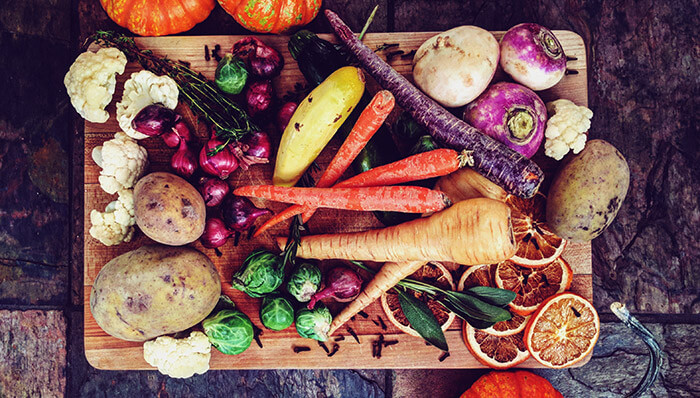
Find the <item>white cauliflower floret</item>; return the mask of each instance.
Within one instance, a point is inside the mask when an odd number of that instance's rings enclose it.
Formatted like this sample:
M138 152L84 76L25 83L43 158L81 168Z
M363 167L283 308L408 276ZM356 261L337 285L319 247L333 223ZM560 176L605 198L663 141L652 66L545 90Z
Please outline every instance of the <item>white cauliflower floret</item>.
M131 75L130 79L125 82L123 95L121 102L116 104L117 109L116 113L119 124L122 130L129 136L137 140L148 138L148 136L139 132L132 128L131 123L134 117L145 107L152 104L159 103L168 108L173 109L177 106L178 100L179 90L175 81L168 76L158 76L149 71L143 70Z
M132 188L137 180L142 176L147 165L147 151L135 141L122 132L117 132L114 139L104 142L102 146L95 147L92 152L92 157L96 164L102 169L98 178L100 185L105 192L113 194L122 189Z
M560 99L546 104L549 116L545 133L545 155L560 161L571 149L574 154L578 154L585 146L587 138L586 133L589 129L591 124L590 120L593 115L591 110L583 106L579 106L568 100L564 99Z
M202 374L209 370L209 363L211 355L211 344L204 333L197 331L193 331L186 339L177 339L167 336L163 336L159 337L154 340L145 342L143 347L144 351L144 358L150 365L158 368L159 372L174 378L187 378L193 376L195 373Z
M91 236L107 246L111 246L130 241L133 237L135 220L135 216L133 194L133 190L129 189L119 191L118 199L109 203L106 207L104 213L93 209L90 214L90 220L92 225L89 231Z
M105 123L110 115L104 109L111 102L116 84L116 75L124 72L127 61L126 56L116 48L102 48L95 53L85 52L78 56L64 77L64 83L72 104L76 111L86 120L97 123Z

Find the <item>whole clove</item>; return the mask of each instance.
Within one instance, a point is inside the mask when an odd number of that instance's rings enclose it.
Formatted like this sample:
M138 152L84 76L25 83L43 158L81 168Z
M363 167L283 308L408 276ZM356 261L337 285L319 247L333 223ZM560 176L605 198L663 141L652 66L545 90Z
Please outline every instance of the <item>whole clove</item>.
M260 348L263 348L263 345L260 339L261 334L262 336L263 330L259 328L254 324L253 325L254 338L257 344Z
M378 340L375 340L372 344L372 353L373 357L377 358L381 358L381 353L382 349L384 346L384 335L380 334Z
M386 325L381 317L382 316L377 316L378 321L381 326L382 330L387 330L387 326Z
M439 357L439 361L442 362L450 356L450 353L447 351L446 351Z
M388 347L393 345L398 344L399 341L397 340L388 340L384 342L384 347Z
M208 45L205 45L204 48L205 59L206 61L210 61L211 59L209 51L209 49Z
M401 59L411 59L415 56L416 52L416 50L412 50L400 56Z
M332 357L339 349L339 344L335 343L334 342L331 352L327 354L328 357Z
M344 341L345 339L344 335L341 335L336 337L335 336L334 341L338 342L339 341Z
M215 253L217 257L222 257L223 255L223 253L217 248L215 248Z
M212 57L218 62L221 61L222 58L220 54L221 46L218 44L217 43L211 53Z
M369 317L369 316L366 312L362 311L359 311L358 314L364 318L365 318L365 319Z
M357 335L354 330L350 327L348 325L347 329L348 333L355 339L358 344L360 344L360 341Z
M380 323L376 320L372 320L372 321L375 325L379 327L380 325Z
M580 73L576 70L566 69L565 74L566 75L575 75Z
M329 350L325 343L320 341L317 341L318 345L327 353L325 354L329 354L330 351Z
M311 349L311 348L307 346L293 346L293 352L296 353L304 352L312 350Z

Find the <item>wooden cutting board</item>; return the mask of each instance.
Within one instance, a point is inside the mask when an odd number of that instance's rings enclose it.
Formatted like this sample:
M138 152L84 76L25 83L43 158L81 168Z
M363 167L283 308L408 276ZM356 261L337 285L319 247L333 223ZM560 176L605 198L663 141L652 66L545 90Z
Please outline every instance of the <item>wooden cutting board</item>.
M299 338L293 326L281 332L265 330L260 339L263 349L254 342L248 350L238 356L227 356L212 348L211 369L345 368L472 368L483 367L468 351L461 338L461 320L457 319L446 332L451 355L443 361L438 360L442 352L425 344L422 339L404 334L388 322L378 301L365 310L369 317L358 316L347 324L359 335L360 345L342 328L333 337L343 335L345 340L337 342L339 350L332 358L313 340ZM86 357L94 367L102 369L153 369L143 359L142 343L128 342L111 337L101 330L91 315L89 304L91 286L102 266L116 256L152 242L138 231L131 242L107 248L89 235L91 209L103 210L107 203L117 198L102 191L97 180L100 170L90 156L93 148L112 138L119 128L114 116L116 102L120 100L124 81L133 73L141 69L140 65L129 63L124 74L118 77L117 89L112 104L107 108L112 117L104 124L85 123L85 139L84 200L85 205L84 234L84 338ZM259 317L259 301L231 288L229 280L251 250L262 247L276 251L272 243L272 236L287 235L287 223L254 240L241 239L237 247L230 242L221 248L220 256L213 250L203 248L198 242L191 245L211 257L217 267L223 282L223 293L230 295L239 308L249 316L255 325L262 327ZM219 43L223 53L244 36L201 36L183 37L137 38L136 42L143 49L151 49L155 54L190 63L191 68L212 79L218 62L205 59L205 45L212 50ZM555 87L540 93L544 102L565 97L581 105L587 105L587 80L585 47L581 37L570 31L554 31L568 55L577 59L568 62L568 68L579 73L566 75ZM359 231L382 227L371 213L365 213L320 209L309 224L311 233L323 233ZM592 300L591 244L569 244L563 254L575 272L571 290ZM287 50L287 36L259 36L261 40L281 51L285 59L284 69L275 82L276 93L280 97L305 80ZM416 49L436 32L368 34L364 41L371 49L386 43L398 43L399 47L387 52L401 50L407 53ZM148 151L150 165L147 172L167 170L170 157L174 150L166 147L159 138L139 141ZM273 168L271 164L252 167L248 172L236 172L228 180L232 186L270 183ZM390 61L391 66L411 79L411 57L393 56ZM399 340L398 344L384 348L380 359L372 358L372 344L381 334L388 340ZM317 159L322 168L327 164L342 142L335 138ZM553 163L541 159L540 164L551 179ZM283 204L263 203L275 212L285 208ZM310 351L295 354L292 347L309 346ZM384 330L376 324L377 317L383 318L389 329ZM520 367L541 367L533 360L529 360ZM451 270L458 281L463 268ZM377 85L370 79L367 87L376 92ZM340 310L340 306L328 303L334 313ZM504 75L499 71L494 80L502 80ZM332 35L321 35L324 39L335 40ZM336 341L332 338L327 344L330 349ZM498 40L504 32L493 32Z

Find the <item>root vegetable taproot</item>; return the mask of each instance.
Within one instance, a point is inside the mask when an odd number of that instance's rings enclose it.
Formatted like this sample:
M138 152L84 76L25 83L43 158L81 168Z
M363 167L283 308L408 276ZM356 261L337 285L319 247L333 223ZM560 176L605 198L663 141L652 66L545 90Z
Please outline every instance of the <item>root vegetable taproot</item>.
M404 186L345 188L314 188L280 187L269 185L239 187L234 191L235 195L252 197L290 203L300 204L306 206L331 208L361 211L396 211L410 213L421 213L439 211L452 204L446 195L441 192L422 187Z
M356 56L360 64L381 86L394 94L397 104L410 114L418 123L426 127L432 136L443 145L460 151L465 149L470 151L470 164L474 169L512 194L526 198L532 197L537 191L544 177L543 171L533 162L502 144L482 134L478 130L456 117L420 91L360 41L343 21L333 11L325 10L325 15L336 34L352 54Z
M410 221L396 226L362 232L308 236L301 238L297 251L297 256L303 258L326 259L339 259L382 262L427 261L443 261L469 265L500 262L513 256L517 250L512 230L510 208L504 203L496 200L484 198L476 198L459 202L447 209L431 216ZM283 250L287 240L286 237L277 237L277 243Z
M351 318L376 300L380 298L382 294L392 288L401 280L409 276L426 264L426 261L412 261L408 262L386 262L381 268L367 284L357 297L351 302L333 319L329 333L330 335Z
M466 165L464 156L453 150L443 148L410 156L406 158L383 166L379 166L334 185L335 188L379 186L392 185L442 176L445 176ZM316 207L295 205L278 213L261 226L255 233L255 237L275 225L298 214L304 213ZM502 192L500 188L475 172L478 177ZM309 218L304 214L303 223L307 222ZM474 195L473 197L487 196L489 195Z

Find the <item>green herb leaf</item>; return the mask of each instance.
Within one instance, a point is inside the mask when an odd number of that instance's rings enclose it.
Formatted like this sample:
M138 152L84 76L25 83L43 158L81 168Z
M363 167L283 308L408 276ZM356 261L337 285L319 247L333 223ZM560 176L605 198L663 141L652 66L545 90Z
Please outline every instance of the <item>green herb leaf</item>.
M484 321L493 323L511 319L511 313L504 309L487 303L468 294L462 292L446 291L445 296L444 305L463 319L470 317ZM444 301L440 300L441 304Z
M410 324L412 328L428 342L433 345L444 351L449 350L444 334L437 320L432 312L426 304L415 297L411 294L406 293L403 289L397 289L400 307Z
M463 291L489 304L501 307L505 307L515 299L516 293L510 290L483 286L476 286Z
M466 321L470 325L476 329L485 329L494 325L496 323L492 322L488 322L480 320L474 318L470 318L464 321Z

